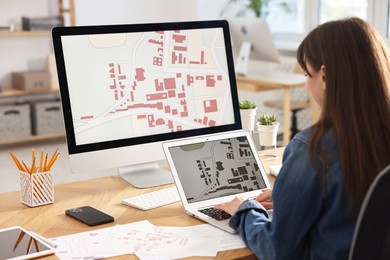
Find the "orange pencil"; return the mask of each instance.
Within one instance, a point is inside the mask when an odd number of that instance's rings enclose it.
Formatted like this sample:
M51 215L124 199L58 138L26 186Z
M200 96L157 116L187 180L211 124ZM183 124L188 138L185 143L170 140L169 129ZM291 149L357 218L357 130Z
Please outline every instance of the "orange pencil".
M34 157L32 161L31 169L30 170L30 174L35 173L35 169L36 169L35 165L36 157Z
M35 157L35 151L33 147L32 150L32 154L31 161L33 161Z
M58 150L58 147L53 153L48 163L48 165L52 164L53 161L57 154Z
M44 162L43 171L45 172L47 168L47 162L48 156L47 152L45 158Z
M20 162L17 158L16 155L11 152L10 151L10 155L15 163L17 167L20 171L23 171L23 167Z
M29 167L27 165L23 160L22 163L24 167L24 171L30 174L32 173L29 171Z
M43 159L44 153L43 149L41 149L40 157L39 168L39 172L42 172L43 169L42 168L44 157Z
M50 171L51 168L58 158L59 154L60 153L57 153L54 159L50 162L49 163L47 169L47 171Z

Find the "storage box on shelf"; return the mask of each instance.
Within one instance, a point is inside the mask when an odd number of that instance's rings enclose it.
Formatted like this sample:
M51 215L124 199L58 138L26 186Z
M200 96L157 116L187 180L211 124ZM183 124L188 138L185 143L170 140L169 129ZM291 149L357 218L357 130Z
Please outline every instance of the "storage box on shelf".
M0 140L15 138L26 137L31 136L31 125L30 108L30 104L10 104L8 105L0 105Z
M32 102L32 133L35 135L42 135L62 133L64 132L64 129L62 116L62 107L60 101L42 101L38 102Z
M50 88L50 76L49 72L43 71L23 71L21 72L13 72L12 75L12 85L14 89L25 90L49 90Z
M32 117L31 104L28 104L29 110L28 121L29 125L27 126L25 121L20 124L18 122L18 127L26 129L28 128L29 134L24 136L18 135L9 136L9 133L5 130L8 126L8 121L6 121L6 117L0 109L0 145L6 145L26 142L43 140L63 138L64 136L64 130L62 124L62 111L54 111L58 116L55 120L52 128L49 128L45 130L45 126L38 126L38 129L42 129L32 133ZM11 99L27 101L32 102L31 99L42 100L41 96L45 96L49 95L51 102L53 102L53 99L58 99L59 93L58 89L40 90L27 91L10 89L0 92L0 101ZM4 103L0 105L4 111L8 105L9 107L10 104ZM57 132L60 129L58 120L61 120L61 131ZM45 133L45 131L53 131L50 133ZM14 121L10 124L16 124L16 121ZM14 103L11 105L15 105L15 101Z

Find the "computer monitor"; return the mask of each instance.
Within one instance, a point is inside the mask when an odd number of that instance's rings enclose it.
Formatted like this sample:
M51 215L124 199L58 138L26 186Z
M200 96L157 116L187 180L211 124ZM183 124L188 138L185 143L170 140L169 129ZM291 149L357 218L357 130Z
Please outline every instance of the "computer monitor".
M236 131L242 129L228 23L224 20L205 21L122 25L62 27L54 28L52 32L53 42L60 88L69 157L72 171L87 171L118 167L120 176L138 188L154 186L174 182L170 172L162 173L156 162L165 159L161 143L169 140L229 131Z
M272 62L279 62L280 60L278 52L273 40L272 34L266 21L261 18L228 18L231 33L233 49L236 56L236 65L235 69L237 74L247 74L248 59Z

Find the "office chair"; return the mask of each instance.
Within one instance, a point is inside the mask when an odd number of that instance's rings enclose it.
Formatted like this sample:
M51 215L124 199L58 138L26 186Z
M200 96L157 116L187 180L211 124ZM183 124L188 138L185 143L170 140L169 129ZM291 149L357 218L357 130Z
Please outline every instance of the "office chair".
M379 260L390 259L390 165L388 165L375 179L371 185L365 197L364 201L360 210L353 237L350 251L349 260L359 260L374 259Z

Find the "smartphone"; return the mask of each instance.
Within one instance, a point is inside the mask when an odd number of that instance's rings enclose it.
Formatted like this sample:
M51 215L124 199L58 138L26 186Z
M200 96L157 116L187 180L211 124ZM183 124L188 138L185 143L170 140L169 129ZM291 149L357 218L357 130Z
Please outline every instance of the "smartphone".
M114 221L113 217L109 215L90 206L82 206L84 207L79 207L71 209L65 210L65 214L90 226L94 226L102 224L109 223Z

